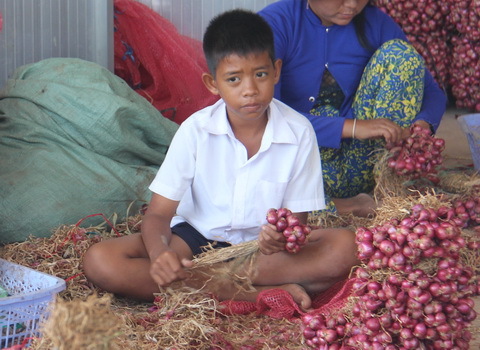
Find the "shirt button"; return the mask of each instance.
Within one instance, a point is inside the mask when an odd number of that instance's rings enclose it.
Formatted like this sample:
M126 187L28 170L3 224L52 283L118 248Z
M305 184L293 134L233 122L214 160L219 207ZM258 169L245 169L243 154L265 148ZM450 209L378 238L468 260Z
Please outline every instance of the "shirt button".
M325 63L325 68L329 69L328 68L328 63L329 62Z
M309 101L313 103L315 101L315 97L311 96L310 98L309 96Z

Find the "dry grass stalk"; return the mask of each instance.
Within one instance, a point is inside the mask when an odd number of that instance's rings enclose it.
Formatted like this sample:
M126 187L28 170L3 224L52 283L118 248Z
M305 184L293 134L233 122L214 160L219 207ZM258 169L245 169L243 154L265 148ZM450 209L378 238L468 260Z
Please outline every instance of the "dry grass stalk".
M112 232L106 230L104 225L86 228L78 227L74 225L62 225L54 232L51 237L45 238L37 238L31 237L27 240L23 242L6 245L3 250L3 258L10 261L53 275L66 280L68 287L66 291L62 292L62 297L68 300L72 300L78 297L83 299L95 289L86 279L83 273L82 264L83 253L93 244L103 239L115 236Z
M467 248L463 248L460 253L461 261L463 265L471 267L477 276L480 276L480 251ZM480 226L478 226L474 229L462 229L462 236L467 244L471 244L474 243L478 244L480 241Z
M201 348L207 343L211 343L214 337L221 335L216 328L218 315L217 308L217 301L209 296L192 289L186 288L181 288L177 289L167 288L162 292L157 294L155 304L157 308L146 315L134 315L135 323L139 324L144 329L145 333L143 337L145 341L156 342L164 348L194 349Z
M252 284L252 280L255 275L256 271L254 263L259 250L257 241L250 241L250 242L234 245L220 249L215 249L211 246L205 248L205 251L193 259L194 265L189 271L189 284L197 286L199 292L206 293L211 293L222 288L234 286L238 292L251 291L255 290ZM171 286L176 289L185 287L183 280L172 284Z
M328 211L320 211L313 214L309 214L308 220L308 224L313 227L325 228L342 227L347 227L353 230L355 229L355 227L366 225L370 220L369 218L363 218L359 217L349 214L342 215Z
M404 185L405 179L395 173L392 169L388 167L387 161L390 154L387 149L381 149L374 156L376 160L373 171L375 179L374 198L378 203L387 197L395 197L408 195L407 187Z
M460 171L452 171L444 170L439 173L440 182L442 189L446 191L454 194L473 195L480 195L480 174L475 171L464 170Z
M410 215L412 207L417 204L421 204L426 208L438 209L439 207L444 206L450 207L449 199L445 196L436 194L433 188L423 193L416 190L408 190L408 196L387 196L382 199L381 206L377 208L375 218L371 221L372 226L382 225L394 219L400 220Z
M120 339L121 346L126 349L175 349L180 350L211 349L212 342L223 349L234 349L238 345L263 344L261 349L303 349L301 332L297 325L286 320L273 320L269 317L252 315L222 317L217 302L203 291L191 290L180 286L178 290L158 291L164 297L156 303L161 312L150 311L151 304L137 302L121 298L113 298L110 308L117 316L123 319L122 332L125 336ZM103 225L94 227L82 228L72 225L59 227L50 238L37 238L31 237L25 242L6 245L2 252L5 259L54 275L67 281L67 289L58 295L64 302L71 301L78 303L88 300L91 294L106 294L87 281L82 270L82 258L88 247L100 240L136 232L141 222L141 217L133 217L115 226L116 233ZM216 277L220 276L220 280L232 282L231 276L227 277L223 274L233 266L247 265L247 271L252 265L252 258L258 249L255 242L238 247L227 248L226 254L215 255L224 250L213 250L201 255L196 259L198 268L193 273L204 273L203 268L210 268ZM56 349L48 335L35 342L38 349ZM247 279L237 278L239 287L247 289L252 283ZM174 309L173 317L166 317L167 313ZM74 308L74 304L68 304L67 308ZM221 264L226 259L230 261ZM239 259L232 259L237 255Z
M225 317L222 313L222 306L208 295L189 288L169 288L158 294L155 303L156 309L149 312L131 314L128 323L135 327L137 336L136 343L138 349L145 349L154 348L184 350L239 349L243 346L250 348L255 344L255 349L305 349L301 332L298 324L299 320L292 321L284 320L274 320L265 316L257 316L253 314L245 316L231 316Z
M215 249L212 247L207 247L204 252L199 255L194 259L195 265L201 267L205 266L209 266L220 263L226 262L232 259L248 260L253 255L259 251L258 241L254 240L254 241L247 242L234 245L220 249Z
M57 298L55 303L52 304L49 317L46 322L42 325L41 330L43 337L35 342L31 349L86 350L99 350L122 349L121 345L125 339L125 334L123 330L125 322L122 318L115 314L111 308L111 296L107 294L101 297L94 295L90 295L84 302L78 299L69 301Z
M274 319L253 314L223 317L221 306L203 290L196 291L185 289L181 287L177 290L168 289L160 291L155 305L156 311L149 310L152 304L135 302L119 298L112 298L110 309L123 321L120 341L124 349L175 349L179 350L204 349L211 349L213 344L222 349L238 349L244 346L256 349L306 349L298 319L291 321ZM67 280L67 290L61 293L60 297L65 300L87 300L90 295L100 291L87 282L82 271L81 261L84 253L89 246L97 241L118 235L104 225L86 228L81 228L74 226L61 226L51 237L45 239L31 238L25 242L5 246L2 253L6 259L43 271ZM438 195L433 190L422 193L410 190L402 191L402 195L397 195L396 191L383 191L384 195L375 219L366 219L361 223L349 217L330 216L310 218L317 221L322 227L341 226L372 226L381 225L394 218L398 219L409 215L411 207L418 203L434 208L444 205L449 198ZM194 273L199 273L201 278L205 278L205 269L225 280L231 276L230 272L242 265L248 269L253 263L253 258L258 249L255 241L247 244L216 250L211 249L196 258L197 268ZM120 235L139 231L142 216L136 216L114 226ZM252 285L250 281L239 278L238 285L245 289ZM478 253L475 261L469 253L465 259L476 265L478 274ZM386 275L384 271L372 277L379 280ZM342 311L348 316L348 304ZM431 270L431 265L421 267L427 270ZM49 341L46 336L44 341Z

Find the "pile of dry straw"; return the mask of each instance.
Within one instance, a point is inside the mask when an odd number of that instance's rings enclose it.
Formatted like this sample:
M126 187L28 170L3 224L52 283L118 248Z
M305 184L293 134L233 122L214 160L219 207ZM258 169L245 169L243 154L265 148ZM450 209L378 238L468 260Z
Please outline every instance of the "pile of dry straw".
M67 287L52 305L49 320L41 326L42 338L33 340L32 349L199 349L305 349L300 320L274 319L256 314L227 316L222 313L221 305L210 294L181 287L160 291L154 304L142 303L115 297L96 288L87 281L82 271L82 256L89 246L100 240L139 231L141 224L142 214L137 214L117 224L115 217L96 227L82 227L78 224L61 226L48 238L31 238L24 242L7 245L1 250L5 259L57 276L67 281ZM361 226L375 226L394 218L406 217L414 203L422 203L426 206L436 208L454 199L469 196L474 192L480 193L480 175L463 170L440 173L442 187L433 188L428 184L406 182L394 175L380 162L377 168L378 184L374 194L380 205L374 218L363 219L325 214L310 218L310 224L325 226L347 226L353 228ZM228 271L235 271L235 266L250 264L257 249L256 242L208 252L198 258L197 265L218 267L217 279L222 280L234 278ZM469 239L480 240L479 233L465 232ZM478 269L480 265L478 253L470 263ZM248 281L237 281L240 288L248 287ZM233 257L228 268L222 262Z

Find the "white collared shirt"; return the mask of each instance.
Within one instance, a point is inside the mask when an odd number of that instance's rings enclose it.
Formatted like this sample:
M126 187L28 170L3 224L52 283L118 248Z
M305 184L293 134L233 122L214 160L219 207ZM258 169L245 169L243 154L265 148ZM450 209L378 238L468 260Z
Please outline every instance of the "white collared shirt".
M266 214L268 209L285 207L295 212L301 212L325 209L325 203L320 158L315 133L309 121L303 116L281 102L274 99L269 106L268 121L259 151L249 159L244 145L236 139L227 118L225 104L222 100L197 112L184 121L174 136L164 161L150 187L152 191L172 200L180 201L176 216L172 220L172 226L180 222L187 221L208 239L229 242L234 244L257 239L261 225L266 224Z

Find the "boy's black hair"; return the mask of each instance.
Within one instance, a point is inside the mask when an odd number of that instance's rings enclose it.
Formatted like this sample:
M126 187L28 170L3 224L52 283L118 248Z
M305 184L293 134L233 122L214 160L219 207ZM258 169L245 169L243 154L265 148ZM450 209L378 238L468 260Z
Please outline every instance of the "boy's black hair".
M227 56L234 54L244 57L250 54L267 52L274 63L275 58L273 33L268 23L259 15L251 11L242 9L234 9L218 15L211 20L205 32L203 39L203 49L210 73L215 76L216 69L220 61Z

